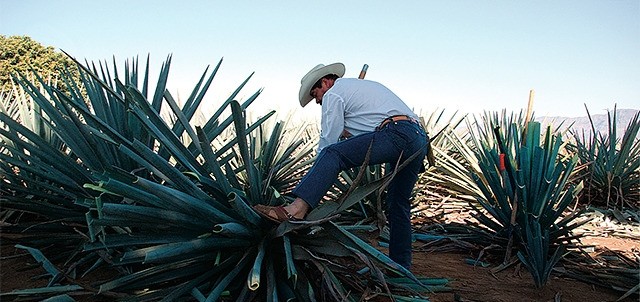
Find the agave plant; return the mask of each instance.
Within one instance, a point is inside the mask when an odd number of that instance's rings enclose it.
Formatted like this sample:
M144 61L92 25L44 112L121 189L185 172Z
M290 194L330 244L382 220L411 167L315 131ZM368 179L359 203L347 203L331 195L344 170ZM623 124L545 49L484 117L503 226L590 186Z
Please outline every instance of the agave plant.
M613 115L608 111L608 133L602 133L596 132L592 117L585 106L592 128L591 134L573 132L576 144L570 147L576 151L579 156L581 164L585 165L585 169L577 178L585 181L585 191L581 198L586 204L603 205L609 208L621 209L625 207L638 208L640 204L640 140L638 136L640 129L640 113L636 113L629 123L621 139L618 138L617 127L617 112L614 106Z
M60 150L64 149L62 141L55 135L50 126L42 117L44 114L37 104L33 102L22 87L14 84L12 90L5 93L0 94L0 113L7 117L19 122L19 124L37 135L52 148ZM16 145L9 140L0 145L0 153L5 154L11 152L6 148L11 148L15 149ZM40 93L45 94L47 93L43 87L39 87ZM47 81L47 85L56 85L50 81ZM36 80L33 76L31 80Z
M48 86L49 96L40 93L22 76L20 82L46 114L47 121L66 146L65 150L55 150L7 115L1 115L3 143L15 145L2 158L4 183L9 184L13 199L0 199L3 207L36 213L48 218L55 213L58 221L74 221L75 225L48 237L52 242L66 236L64 231L77 233L78 239L67 246L63 268L56 268L47 256L61 253L55 246L47 248L34 239L20 245L45 265L52 277L48 287L5 293L0 296L34 295L41 297L67 292L89 292L109 297L128 297L134 300L178 300L188 298L199 300L275 301L296 298L303 301L327 301L360 300L377 293L388 295L405 292L415 295L430 289L425 279L419 279L356 236L337 220L342 212L385 184L392 175L353 188L336 203L327 202L309 214L312 220L273 225L259 217L251 205L285 203L287 190L308 164L309 140L301 136L284 139L282 133L289 132L279 123L270 131L265 123L274 112L248 124L245 109L259 96L260 90L242 104L233 100L250 77L240 85L202 127L192 127L190 123L221 62L205 82L206 71L181 109L165 88L171 58L163 65L153 98L147 99L148 71L144 75L142 87L138 88L137 62L126 68L124 78L118 77L114 62L115 80L111 80L109 70L102 66L78 64L83 71L81 76L90 105L86 104L78 84L67 78L64 82L73 89L68 95ZM84 276L104 265L117 268L122 274L93 288L82 286L69 276ZM48 191L34 200L19 197L37 184L61 195L57 199L49 198ZM166 102L177 122L171 125L160 117L161 106ZM78 218L82 218L84 226L77 225Z
M439 136L431 143L437 162L436 166L425 174L425 178L435 185L435 190L444 190L441 194L453 200L462 201L466 204L470 202L475 203L477 197L482 198L483 194L471 176L473 175L483 178L476 153L478 153L478 148L483 142L491 146L496 146L496 140L491 134L493 125L508 129L511 125L524 123L524 113L508 116L505 109L501 113L495 112L482 114L479 120L472 116L464 116L457 119L455 113ZM458 128L462 123L466 123L466 129Z
M541 142L540 124L536 122L528 122L526 130L513 123L505 134L497 126L493 132L479 131L487 140L481 140L477 155L483 178L476 174L472 176L483 194L476 199L481 208L476 211L475 217L481 224L488 231L507 248L506 260L510 259L511 245L518 249L518 256L533 275L536 286L540 287L544 285L554 265L559 261L564 245L573 239L571 231L579 225L575 220L579 213L563 214L568 206L576 197L582 188L581 184L569 184L568 180L577 162L577 155L561 156L560 151L564 144L560 135L554 136L550 126ZM493 147L487 142L490 135L495 133L496 143Z
M424 190L428 201L434 201L441 202L446 199L448 204L454 203L464 206L467 201L471 199L469 192L474 191L472 182L467 179L469 165L473 165L467 160L475 158L472 156L464 156L465 152L469 154L473 154L469 149L467 144L462 136L467 136L466 132L461 134L458 127L467 120L467 116L458 116L457 112L450 115L448 119L444 120L444 114L445 110L433 111L425 120L424 125L430 137L430 145L433 155L433 163L427 162L428 168L426 172L422 174L419 180L420 187Z
M91 180L90 173L70 155L66 153L70 151L55 132L51 123L43 109L36 103L26 89L19 85L14 85L12 92L13 97L3 98L0 110L0 201L2 205L2 221L6 224L4 229L9 228L16 232L22 232L27 229L32 231L21 234L22 241L41 246L53 246L69 251L55 255L66 258L83 239L80 234L73 232L73 228L84 224L84 215L86 208L73 202L83 198L90 198L91 194L82 188L82 184ZM48 98L52 90L46 88L57 86L50 81L43 81L32 74L29 79L35 82L28 89ZM68 235L66 241L54 239L61 233ZM29 223L14 223L20 219Z
M269 204L278 204L285 200L290 201L294 198L287 195L304 175L313 162L316 143L315 137L317 134L309 124L291 126L292 116L291 112L284 121L278 121L274 123L270 123L273 119L265 121L258 129L248 134L250 161L255 163L256 168L255 179L248 179L248 173L237 174L240 180L246 187L250 183L261 183L262 190L260 193L262 200L267 201L271 199L271 202L262 202ZM242 171L245 169L236 161L231 167L237 171Z

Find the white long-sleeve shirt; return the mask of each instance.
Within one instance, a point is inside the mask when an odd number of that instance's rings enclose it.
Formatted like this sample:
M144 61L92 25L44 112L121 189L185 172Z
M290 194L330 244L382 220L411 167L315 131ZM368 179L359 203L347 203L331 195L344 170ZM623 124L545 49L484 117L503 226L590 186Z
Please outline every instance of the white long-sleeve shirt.
M318 153L325 147L338 141L344 129L353 135L357 135L373 131L385 118L395 115L407 115L416 119L417 116L401 99L385 86L377 82L367 80L351 78L338 78L330 89L325 92L322 101L321 133L318 148Z

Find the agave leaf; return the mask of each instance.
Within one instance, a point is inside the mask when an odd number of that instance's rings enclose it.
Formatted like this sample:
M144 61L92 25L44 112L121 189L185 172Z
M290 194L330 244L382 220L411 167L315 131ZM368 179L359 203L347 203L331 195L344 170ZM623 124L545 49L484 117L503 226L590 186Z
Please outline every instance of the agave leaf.
M172 56L168 54L166 61L162 63L157 83L156 84L154 95L151 102L152 108L157 112L161 112L162 98L164 96L166 89L166 85L168 78L171 62ZM149 56L147 56L147 62L146 66L145 79L148 79L149 61ZM146 90L147 85L146 84L147 80L145 80L145 84L142 92L145 96L147 95Z
M626 292L626 293L616 300L617 301L621 301L628 297L634 293L639 292L640 290L640 284L638 284L632 288Z
M163 209L172 209L173 206L171 202L165 200L136 186L129 184L117 179L114 174L110 175L114 178L108 178L102 181L99 181L97 186L90 184L85 184L85 188L90 188L96 191L119 196L126 197L137 202L143 203L144 205L153 206ZM133 184L133 181L129 182Z
M196 287L204 281L220 273L222 269L237 263L231 260L237 260L233 257L228 259L224 263L209 270L200 276L197 277L192 280L187 282L180 286L176 290L172 290L170 294L163 297L161 301L173 301L180 298L187 293L197 291L200 295L201 299L197 299L205 302L206 298L199 292ZM242 267L241 263L242 263L245 257L240 262L238 266ZM218 297L213 297L214 302ZM237 270L237 266L232 272ZM230 278L233 279L233 277Z
M285 254L286 263L287 271L287 275L288 279L292 281L293 284L296 284L298 275L297 270L293 261L292 245L289 236L286 235L281 238L283 238L283 242Z
M240 260L234 268L227 274L219 279L211 291L207 296L205 301L218 301L220 296L224 290L231 282L241 271L245 269L251 259L250 257L255 251L252 249L246 251Z
M62 294L64 295L59 295L42 300L42 302L75 302L75 300L70 296L66 294Z
M379 179L374 182L357 187L342 203L332 202L325 202L310 212L307 216L307 220L318 220L323 219L340 212L354 205L370 194L379 189L390 176Z
M192 118L203 99L205 94L208 90L222 63L223 59L220 59L218 63L210 75L207 81L201 89L199 89L207 71L204 72L201 78L198 83L193 90L191 94L185 103L183 110L186 116L190 119ZM173 132L180 133L179 131L175 131Z
M249 187L249 199L255 201L260 200L259 186L262 182L249 152L249 147L246 138L247 134L244 114L238 102L235 101L231 102L232 113L234 118L234 122L239 150L244 163L248 179L247 184Z
M202 127L205 132L207 136L213 139L217 137L222 131L224 129L230 125L234 121L231 117L226 119L221 125L217 125L217 121L223 113L227 106L229 106L231 102L233 102L235 98L240 92L248 82L253 75L252 73L238 86L212 116L206 124ZM256 96L251 98L247 101L254 101ZM247 107L251 103L247 103L246 106L242 105L243 109Z
M149 161L142 156L138 154L124 144L120 144L118 149L122 154L127 156L138 165L147 169L151 174L156 176L164 180L167 185L175 187L176 185L173 179L169 177L162 172L161 169L171 171L171 169L166 169L166 166L162 165L160 169L154 165ZM146 153L146 149L139 153Z
M191 256L200 252L208 252L215 248L230 247L245 247L249 245L248 241L241 239L234 239L219 237L216 236L188 241L170 243L153 246L145 248L141 248L124 253L121 260L124 264L133 261L142 261L148 263L154 263L172 261L185 259L186 261Z
M334 236L344 236L344 238L348 240L341 241L346 243L350 242L352 243L351 247L359 249L366 253L374 259L378 261L396 273L407 277L418 283L419 281L409 270L396 263L383 253L369 245L361 239L347 231L338 225L332 222L331 222L325 226L331 231Z
M323 263L319 261L312 261L318 268L321 271L322 275L323 288L328 291L331 296L333 301L350 301L354 302L356 301L347 291L343 285L330 268ZM326 291L324 294L327 295Z
M294 242L296 247L300 246L304 246L305 250L318 254L322 254L327 258L333 259L337 257L351 257L354 253L348 249L342 244L330 235L325 232L321 233L307 236L303 238L296 237ZM298 257L301 255L295 255ZM309 258L304 260L310 260ZM295 259L302 260L297 258Z
M275 276L275 272L274 265L272 259L268 259L267 264L267 270L266 274L267 276L266 280L266 284L271 284L267 288L267 302L279 302L279 289L278 282Z
M108 91L110 96L116 97L119 100L123 103L124 103L124 99L118 96L121 96L111 87L114 85L109 85L101 79L98 77L97 73L92 72L91 70L83 65L79 62L72 56L63 50L60 50L64 53L73 61L75 62L77 67L82 70L85 71L84 75L91 77L95 82L101 85L101 87ZM115 57L114 59L114 67L115 65ZM115 77L117 78L117 73Z
M304 259L317 268L317 272L320 274L319 287L323 289L323 295L329 295L329 300L342 301L347 301L345 300L353 301L353 297L347 295L347 293L343 285L332 271L327 265L328 262L333 266L341 266L337 264L332 263L328 260L315 255L310 251L304 247L300 246L296 246L296 250L294 254L296 254L298 259Z
M235 237L250 238L255 236L255 233L244 225L239 223L231 222L229 223L223 223L214 225L212 231L213 233L223 235L230 237Z
M363 253L356 249L345 245L345 247L351 251L373 272L372 276L378 280L382 285L385 291L388 295L391 295L391 292L383 274L381 270L373 264L371 260Z
M251 208L240 194L230 193L229 196L229 200L236 213L240 215L246 221L255 226L260 226L262 221L259 215Z
M228 194L231 193L231 185L228 179L225 175L220 164L214 154L211 148L210 141L204 132L201 127L196 127L197 137L200 145L200 149L205 160L204 167L208 168L208 172L212 173L216 182L220 187L222 191Z
M213 222L232 222L237 220L226 214L230 212L216 201L208 202L190 195L182 191L158 184L140 177L137 177L136 184L150 192L154 195L166 201L172 201L172 205L183 211L186 215L193 215L207 220Z
M44 194L36 193L31 195L35 198L44 198L48 197L49 201L43 201L35 199L26 198L22 196L17 197L11 196L3 196L2 205L3 210L12 209L10 210L22 211L30 213L36 213L53 220L57 220L61 219L71 221L79 219L86 208L71 203L67 196L61 196L57 197L52 194ZM13 186L3 184L3 189L11 189ZM48 188L37 184L30 188Z
M170 107L180 123L175 123L173 132L178 138L181 134L181 130L176 131L176 126L180 124L180 129L186 130L188 134L192 141L197 141L197 137L194 131L189 122L189 118L182 112L176 102L171 95L167 92L165 94L165 98ZM203 152L199 148L199 144L194 144L198 150L198 154L201 154Z
M133 146L140 155L161 171L163 175L167 176L169 180L177 186L185 191L190 192L196 197L206 200L212 199L190 180L179 170L150 149L139 141L135 140Z
M81 105L71 101L65 96L61 94L61 98L67 100L67 104L71 105L82 117L88 123L83 126L88 128L88 133L101 139L109 144L116 142L120 144L123 144L129 148L131 148L131 140L133 135L127 132L130 130L125 130L123 131L119 125L112 124L108 124L90 112L89 111L84 104ZM117 162L122 165L126 164L125 157L116 158L118 155L114 149L111 162ZM128 119L130 115L125 115L124 114L117 119ZM122 166L124 169L126 166Z
M231 165L227 160L224 165L225 165L225 171L228 171L226 175L228 180L230 184L233 188L238 188L238 189L240 193L244 195L244 192L240 191L239 188L243 188L239 181L234 170Z
M42 264L43 267L52 277L49 282L48 286L50 287L57 283L63 276L56 266L48 260L40 250L18 244L14 247L27 250L38 263Z
M134 288L142 286L141 288L148 288L148 286L153 285L151 278L156 278L156 276L162 276L163 279L169 278L178 279L186 275L190 275L197 276L208 269L206 267L195 265L194 264L203 260L203 258L210 255L200 255L186 260L174 261L167 263L157 265L128 274L101 284L98 290L98 294L108 292L114 289L125 287Z
M17 297L27 295L37 295L48 294L63 293L82 290L84 289L78 285L64 285L62 286L50 286L37 288L14 290L10 292L0 293L0 297L10 297L14 296Z
M261 244L258 247L258 253L255 259L247 279L247 287L253 291L257 290L260 285L261 281L261 274L263 263L264 258L266 251L267 245L267 241L263 239Z
M152 223L155 221L162 221L164 226L174 226L182 228L202 229L203 226L207 226L202 221L194 220L193 216L174 211L142 206L111 203L104 203L101 209L104 217L116 217L126 219L139 220L139 222L144 222L146 221Z
M287 234L297 230L306 229L310 227L317 226L329 221L337 219L339 216L339 214L335 215L324 218L317 220L311 220L291 221L287 221L280 223L275 231L274 237L280 237Z
M257 129L266 121L275 114L275 111L272 111L267 114L259 119L254 123L248 126L244 126L247 128L243 131L248 134ZM238 140L236 136L235 138L228 140L227 144L217 150L216 156L221 157L227 152L228 152L238 144ZM229 124L234 121L235 116L231 115L225 122L224 125ZM211 133L207 133L207 137L215 137ZM244 110L244 106L240 106L240 109ZM224 129L223 126L220 126L220 129ZM221 133L215 133L216 136ZM222 132L222 130L219 131Z
M296 301L296 296L293 289L290 284L287 283L282 281L281 279L277 279L277 290L279 294L283 301L287 302L291 302ZM278 301L280 300L274 298L273 301Z
M179 241L184 241L189 239L184 235L152 234L137 235L135 234L125 233L123 234L109 234L105 240L88 243L84 244L83 251L91 251L103 249L109 249L123 247L134 247L146 245L157 245L166 244Z
M135 106L131 110L145 126L145 127L151 131L159 142L161 146L158 152L161 158L168 159L169 153L181 164L195 173L202 174L201 165L195 159L196 155L191 153L180 141L178 137L168 127L162 120L157 112L152 109L141 94L133 87L126 87L127 96L127 100L131 99Z

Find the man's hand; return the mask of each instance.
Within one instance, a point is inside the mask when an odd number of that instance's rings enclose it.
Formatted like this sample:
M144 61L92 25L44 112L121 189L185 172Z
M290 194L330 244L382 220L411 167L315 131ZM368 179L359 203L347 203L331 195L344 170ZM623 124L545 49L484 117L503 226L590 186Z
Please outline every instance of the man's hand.
M350 138L352 135L349 131L345 130L343 130L339 139L340 140L342 140Z

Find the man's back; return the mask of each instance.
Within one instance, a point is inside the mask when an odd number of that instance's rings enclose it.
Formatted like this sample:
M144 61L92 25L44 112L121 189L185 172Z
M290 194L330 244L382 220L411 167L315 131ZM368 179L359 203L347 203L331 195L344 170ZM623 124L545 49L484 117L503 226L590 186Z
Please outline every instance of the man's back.
M335 82L332 88L327 91L323 100L323 121L326 115L329 119L336 118L334 115L343 114L344 124L344 129L355 135L373 131L386 118L396 115L407 115L414 118L418 118L413 112L398 96L385 86L379 83L374 81L351 78L339 78Z

